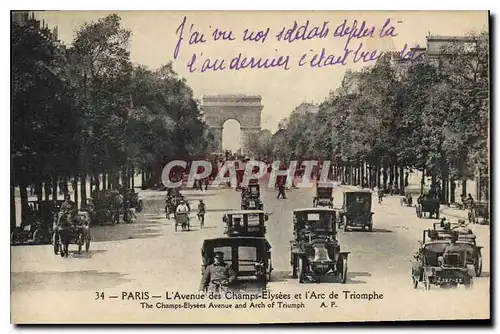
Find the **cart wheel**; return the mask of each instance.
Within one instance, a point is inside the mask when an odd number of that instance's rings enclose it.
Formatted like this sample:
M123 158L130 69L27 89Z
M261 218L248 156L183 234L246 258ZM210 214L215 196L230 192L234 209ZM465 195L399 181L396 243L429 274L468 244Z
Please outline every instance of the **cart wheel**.
M303 261L302 257L298 257L298 268L297 273L298 281L299 283L303 283L304 268L303 267Z
M482 271L482 255L479 253L476 258L475 267L475 271L476 277L479 277L481 275Z
M266 278L267 282L270 282L272 277L271 276L272 270L273 270L272 266L272 262L270 256L269 258L268 269L266 275L267 277Z
M347 279L347 264L348 266L347 259L347 255L343 255L342 258L342 263L340 272L339 279L342 284L345 284Z
M55 256L56 255L58 255L59 251L59 245L56 233L53 233L52 240L53 248Z
M292 253L291 256L292 274L292 278L297 278L298 276L297 272L298 267L297 260L297 255L296 255Z
M42 242L43 240L43 233L40 229L36 229L33 234L33 241L37 244Z

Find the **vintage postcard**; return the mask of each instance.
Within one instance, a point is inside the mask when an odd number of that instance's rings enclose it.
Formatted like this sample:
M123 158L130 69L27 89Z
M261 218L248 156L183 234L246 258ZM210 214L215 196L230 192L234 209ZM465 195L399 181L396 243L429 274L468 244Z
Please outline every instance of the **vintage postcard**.
M11 321L16 324L71 323L218 324L292 323L490 319L490 96L489 11L233 11L14 11L11 22Z

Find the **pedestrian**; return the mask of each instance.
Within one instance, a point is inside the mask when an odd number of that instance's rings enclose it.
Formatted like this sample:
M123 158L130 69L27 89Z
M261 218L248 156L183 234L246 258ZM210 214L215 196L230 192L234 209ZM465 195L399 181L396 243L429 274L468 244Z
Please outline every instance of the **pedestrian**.
M282 199L286 199L285 188L284 184L283 183L279 183L278 186L278 193L277 198L280 198L281 195Z

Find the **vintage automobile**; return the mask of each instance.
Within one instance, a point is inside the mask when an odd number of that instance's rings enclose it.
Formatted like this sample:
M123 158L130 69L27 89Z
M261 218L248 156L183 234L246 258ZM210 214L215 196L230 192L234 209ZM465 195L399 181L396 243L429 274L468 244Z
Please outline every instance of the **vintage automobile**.
M92 221L92 224L101 224L109 222L113 225L120 222L120 213L122 205L119 192L115 190L101 190L99 191L94 191L92 195L93 207L90 213Z
M468 208L469 212L468 213L468 219L470 223L479 224L489 224L489 206L488 202L477 202L472 205L473 206ZM479 220L479 218L483 219L481 223Z
M473 277L476 273L473 265L467 263L465 254L470 245L466 243L459 244L464 247L461 252L456 252L443 256L450 241L446 240L426 240L427 229L423 234L423 240L420 244L418 251L414 256L414 261L412 261L412 268L411 275L414 288L417 288L419 282L423 282L425 290L429 290L432 286L447 287L455 287L459 284L463 284L467 288L471 288L473 284ZM440 263L440 257L443 261Z
M266 233L266 228L265 224L268 220L268 216L263 210L243 210L239 211L231 211L223 215L223 222L225 225L225 229L224 234L230 237L235 236L264 237Z
M11 234L11 244L21 244L25 243L38 244L50 244L53 231L53 218L55 213L59 212L59 209L63 201L59 199L55 202L51 200L47 201L36 201L28 201L28 209L27 220L21 224L21 227L16 228Z
M313 207L324 207L333 208L333 199L332 195L333 189L333 185L328 183L318 183L316 189L316 195L313 199Z
M55 256L59 254L63 257L68 257L69 253L69 244L76 244L78 247L78 253L81 253L83 247L85 244L85 251L88 252L90 248L91 239L90 228L90 215L83 215L79 212L75 217L73 222L71 224L67 219L66 214L62 213L56 214L54 216L54 224L52 238L53 248Z
M425 217L425 213L429 213L429 218L432 218L433 215L437 219L439 219L440 213L440 202L438 198L435 198L427 196L421 196L417 199L416 210L416 214L418 218L423 218Z
M263 210L263 204L260 198L260 187L258 182L251 182L248 186L242 189L241 210Z
M344 226L344 231L348 231L350 227L358 227L362 229L366 229L371 232L373 228L373 212L371 212L372 200L372 192L367 190L365 191L348 191L344 192L343 205L339 213L339 227L342 223Z
M231 265L236 275L236 281L229 286L225 287L221 286L222 289L227 288L236 288L248 284L257 283L261 289L266 287L267 282L271 280L272 269L273 271L271 256L271 246L265 238L257 237L220 237L222 238L208 239L204 240L202 248L202 277L204 274L207 266L212 264L215 252L223 252L225 262ZM211 282L218 286L220 282Z
M427 237L431 240L448 240L452 239L452 234L456 233L458 237L457 244L465 244L464 246L467 256L467 264L472 264L474 267L476 277L480 276L482 272L482 258L481 249L484 247L476 245L476 237L467 227L462 227L457 223L433 223L433 230L427 230Z
M342 283L346 283L347 275L347 261L349 252L344 252L340 251L340 246L337 239L336 224L336 211L328 208L305 208L293 210L293 223L294 227L293 238L290 242L291 248L290 262L292 269L292 277L297 278L300 283L307 282L315 282L319 283L332 276Z

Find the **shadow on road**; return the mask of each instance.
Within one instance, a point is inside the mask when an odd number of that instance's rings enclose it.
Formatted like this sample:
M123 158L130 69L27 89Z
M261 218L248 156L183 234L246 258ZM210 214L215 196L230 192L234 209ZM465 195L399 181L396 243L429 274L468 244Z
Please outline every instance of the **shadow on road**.
M290 271L272 271L271 276L271 282L284 282L288 280L292 280L294 279L292 276Z
M81 251L83 252L79 253L76 251L72 251L70 250L69 254L71 258L82 259L89 259L93 257L93 255L107 252L107 250L89 250L89 252Z
M483 271L479 277L480 278L490 278L490 272L488 271Z
M139 222L132 224L121 224L109 227L103 226L96 227L91 230L92 240L93 242L112 241L116 241L132 239L136 239L151 238L158 237L163 235L157 227L165 224L161 224L150 222Z
M119 285L133 281L130 279L124 278L123 274L116 272L103 272L95 270L88 270L86 271L75 271L63 272L59 271L43 272L19 272L11 273L11 287L12 291L31 291L54 290L61 290L65 291L72 290L91 290L107 288L114 288Z
M344 233L364 233L368 234L373 233L393 233L393 231L391 230L379 228L373 228L371 233L363 229L349 229L348 231L344 231Z

